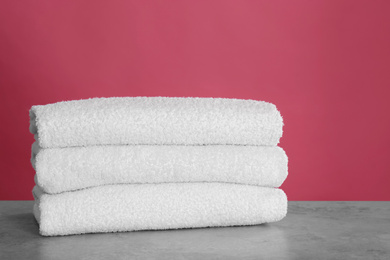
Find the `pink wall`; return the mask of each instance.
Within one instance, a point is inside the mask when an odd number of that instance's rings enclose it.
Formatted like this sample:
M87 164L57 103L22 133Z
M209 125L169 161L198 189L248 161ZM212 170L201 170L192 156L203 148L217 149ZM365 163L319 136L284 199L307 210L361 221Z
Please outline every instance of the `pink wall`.
M1 172L0 199L32 199L33 170L29 163L30 149L33 138L28 131L28 110L33 105L80 98L118 96L188 96L237 98L265 100L276 103L285 119L285 134L280 143L290 157L289 176L283 187L291 200L390 200L390 122L389 118L390 106L390 1L331 1L287 1L107 1L3 1L0 4L0 135L1 144L0 165Z

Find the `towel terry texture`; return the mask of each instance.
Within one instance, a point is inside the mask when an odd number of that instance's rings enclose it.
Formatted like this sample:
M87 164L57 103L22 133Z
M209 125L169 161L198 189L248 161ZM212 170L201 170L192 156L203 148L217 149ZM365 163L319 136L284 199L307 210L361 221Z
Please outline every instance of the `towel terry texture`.
M53 195L44 194L36 185L33 191L36 202L34 209L34 214L40 225L40 233L46 236L90 233L164 229L194 228L218 226L252 225L281 220L287 213L287 198L283 191L279 189L261 187L246 185L213 183L193 183L173 184L116 185L110 185Z
M222 226L253 225L281 220L287 214L287 198L284 192L278 188L287 177L288 159L283 149L277 146L282 134L283 120L275 105L263 101L210 98L124 97L120 98L97 98L85 100L69 101L40 106L33 106L30 111L30 131L34 134L36 142L32 145L31 163L36 172L33 193L35 201L33 212L40 226L40 233L45 236L66 235L89 233L146 230L192 228Z
M282 134L283 121L279 112L273 104L261 101L217 98L177 98L155 97L124 97L122 98L97 98L84 100L60 102L54 104L33 106L30 111L30 130L34 135L39 144L43 148L103 145L140 144L177 145L230 144L245 145L277 145Z
M65 149L60 148L46 149L41 149L35 142L32 149L32 164L36 172L36 183L47 193L57 193L110 184L149 183L156 183L205 182L223 182L247 184L269 187L279 187L287 177L287 156L281 147L219 145L203 146L167 146L145 145L74 147Z

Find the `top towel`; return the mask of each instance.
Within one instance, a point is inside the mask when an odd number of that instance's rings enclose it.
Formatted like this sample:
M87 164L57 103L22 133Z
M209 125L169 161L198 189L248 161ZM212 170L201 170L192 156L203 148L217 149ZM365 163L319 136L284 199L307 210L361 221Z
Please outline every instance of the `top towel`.
M262 101L215 98L179 98L157 97L118 97L116 98L96 98L83 100L59 102L53 104L33 106L30 111L30 130L34 135L40 147L44 148L104 145L146 144L155 145L207 145L220 144L243 145L262 145L273 146L277 145L282 135L283 120L275 105Z

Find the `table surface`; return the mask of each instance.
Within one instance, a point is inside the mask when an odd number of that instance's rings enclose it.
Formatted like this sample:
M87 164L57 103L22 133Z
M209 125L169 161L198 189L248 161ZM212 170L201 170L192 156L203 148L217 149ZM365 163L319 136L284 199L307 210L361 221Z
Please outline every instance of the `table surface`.
M279 222L255 226L151 231L80 235L57 237L41 237L38 232L38 226L32 214L33 201L0 201L0 259L137 259L321 259L390 259L390 202L289 202L289 212L286 218Z

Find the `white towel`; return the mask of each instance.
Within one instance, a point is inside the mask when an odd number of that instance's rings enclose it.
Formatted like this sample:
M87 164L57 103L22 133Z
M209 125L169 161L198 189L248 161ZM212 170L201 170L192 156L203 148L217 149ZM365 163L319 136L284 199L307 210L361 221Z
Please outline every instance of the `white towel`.
M287 199L285 193L280 189L234 184L210 183L182 183L180 184L154 184L132 185L110 185L52 195L45 194L36 186L33 191L36 202L34 209L34 214L40 226L40 233L45 236L66 235L87 233L166 229L191 228L219 226L252 225L281 220L287 213Z
M282 117L274 105L263 101L211 98L177 98L155 97L125 97L123 98L97 98L85 100L69 101L40 106L33 106L30 111L30 129L42 148L123 144L174 144L191 145L214 144L263 145L277 146L282 133Z
M152 183L203 182L222 182L248 184L270 187L279 187L287 177L287 156L281 147L248 146L221 145L201 146L167 146L145 145L104 146L40 149L37 143L33 143L31 163L36 171L36 183L47 193L57 193L110 184Z

